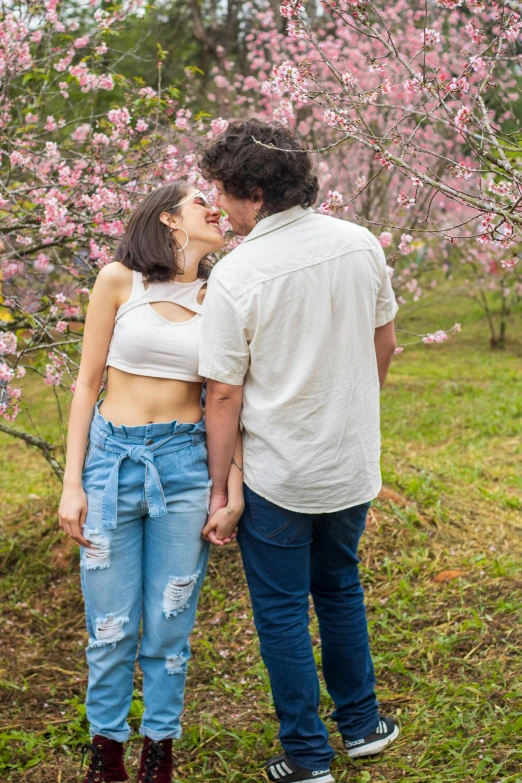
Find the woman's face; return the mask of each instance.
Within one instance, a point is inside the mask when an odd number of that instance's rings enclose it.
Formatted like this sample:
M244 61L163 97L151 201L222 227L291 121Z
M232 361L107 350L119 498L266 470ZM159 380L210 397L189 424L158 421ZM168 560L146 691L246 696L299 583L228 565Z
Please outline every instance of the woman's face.
M203 256L216 251L223 247L225 243L222 230L220 226L221 214L219 208L212 206L208 203L204 194L192 187L184 197L176 215L172 215L172 224L176 231L175 238L182 248L188 239L187 249L198 246Z

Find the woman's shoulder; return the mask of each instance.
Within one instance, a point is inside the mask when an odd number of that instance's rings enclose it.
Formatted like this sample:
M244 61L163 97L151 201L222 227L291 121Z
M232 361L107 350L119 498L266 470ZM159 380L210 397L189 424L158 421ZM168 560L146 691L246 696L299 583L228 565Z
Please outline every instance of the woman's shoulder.
M116 261L113 261L100 269L97 279L109 283L116 284L120 283L123 284L131 282L132 284L133 275L133 271L120 262Z
M105 299L113 302L118 309L129 298L133 289L133 271L120 262L114 261L101 268L98 275L95 287Z

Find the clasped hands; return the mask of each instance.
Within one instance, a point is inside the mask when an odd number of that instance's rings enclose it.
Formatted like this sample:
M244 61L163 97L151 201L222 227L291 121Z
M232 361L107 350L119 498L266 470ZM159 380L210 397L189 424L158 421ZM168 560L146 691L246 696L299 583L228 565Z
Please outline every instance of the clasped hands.
M220 546L230 543L237 535L237 527L244 508L244 504L243 500L234 501L226 491L222 492L212 489L210 499L209 512L206 524L202 531L202 538L209 541L213 544Z

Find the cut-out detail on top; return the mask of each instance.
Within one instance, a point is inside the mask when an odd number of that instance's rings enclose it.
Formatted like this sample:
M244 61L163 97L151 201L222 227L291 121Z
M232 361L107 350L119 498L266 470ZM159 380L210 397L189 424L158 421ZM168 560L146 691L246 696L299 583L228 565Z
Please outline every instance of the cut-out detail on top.
M199 337L201 321L202 304L199 300L207 280L199 279L189 283L167 282L155 282L145 287L142 274L134 271L132 291L129 298L117 311L114 329L106 363L107 365L131 374L196 382L205 380L198 374L199 354Z

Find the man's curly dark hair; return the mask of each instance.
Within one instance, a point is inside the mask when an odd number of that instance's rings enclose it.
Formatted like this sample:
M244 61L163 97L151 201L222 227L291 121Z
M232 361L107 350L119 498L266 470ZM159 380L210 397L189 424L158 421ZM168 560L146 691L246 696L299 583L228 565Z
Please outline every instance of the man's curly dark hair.
M200 168L206 180L221 181L227 194L240 199L257 199L261 190L263 199L263 213L267 215L283 211L297 205L308 207L316 202L319 187L317 177L313 174L310 155L306 153L297 136L292 130L277 122L266 123L254 118L244 121L232 121L226 130L204 149L200 162ZM257 144L255 140L283 150L273 149Z

